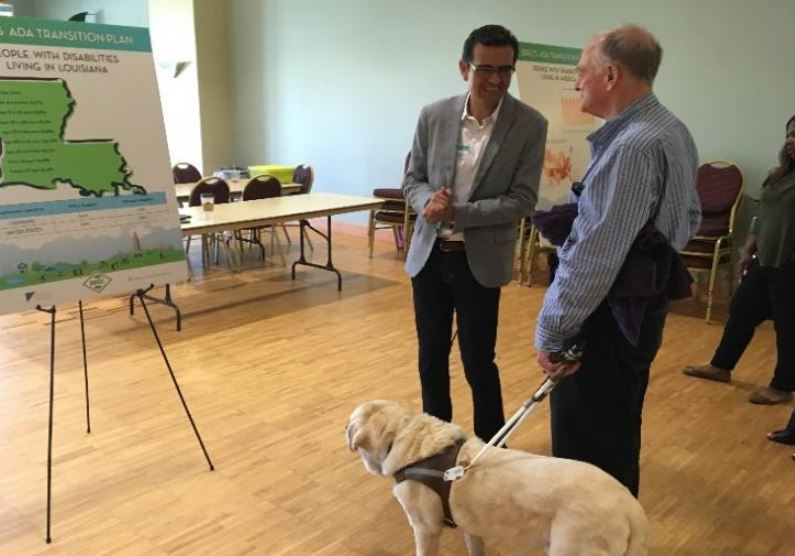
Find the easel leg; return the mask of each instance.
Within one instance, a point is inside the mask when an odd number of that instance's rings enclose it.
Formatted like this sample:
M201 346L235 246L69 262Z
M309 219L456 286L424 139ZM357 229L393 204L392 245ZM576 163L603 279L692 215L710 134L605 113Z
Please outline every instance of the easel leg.
M150 286L147 290L139 289L136 294L143 308L152 331L168 370L179 397L195 434L209 466L210 471L214 471L214 467L200 435L190 412L187 404L179 386L158 334L156 328L145 303L146 292L154 286Z
M90 418L89 395L89 387L87 365L87 357L86 342L84 322L84 317L82 301L80 299L79 304L80 323L84 371L85 392L86 406L86 412L87 434L91 434Z
M53 427L54 376L55 346L55 319L56 309L54 305L48 309L43 308L37 304L37 310L51 314L51 322L50 326L51 330L50 367L49 400L48 444L47 461L47 496L46 519L46 542L51 544L51 496L52 474L52 449Z

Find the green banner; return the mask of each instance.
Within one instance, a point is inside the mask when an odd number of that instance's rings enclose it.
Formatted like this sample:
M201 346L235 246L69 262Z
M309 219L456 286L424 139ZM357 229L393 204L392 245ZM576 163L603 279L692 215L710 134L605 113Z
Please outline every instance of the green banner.
M78 22L67 22L29 18L9 17L1 17L0 22L0 43L13 44L96 49L124 51L151 52L151 44L148 29L142 28Z
M532 43L519 42L519 55L518 59L522 61L547 63L576 66L579 60L581 49Z

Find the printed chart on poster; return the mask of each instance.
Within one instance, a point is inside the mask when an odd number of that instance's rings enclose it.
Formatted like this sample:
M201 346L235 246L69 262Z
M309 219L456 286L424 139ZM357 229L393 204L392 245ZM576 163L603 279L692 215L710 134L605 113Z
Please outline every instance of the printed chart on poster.
M540 111L547 118L549 123L543 173L539 192L538 209L547 209L556 204L566 203L573 182L582 178L590 159L590 153L586 136L601 126L602 120L580 111L579 95L575 89L576 69L581 50L574 48L521 42L516 74L520 99Z
M187 272L148 30L137 28L16 18L0 18L0 314L133 291L140 288L185 280Z

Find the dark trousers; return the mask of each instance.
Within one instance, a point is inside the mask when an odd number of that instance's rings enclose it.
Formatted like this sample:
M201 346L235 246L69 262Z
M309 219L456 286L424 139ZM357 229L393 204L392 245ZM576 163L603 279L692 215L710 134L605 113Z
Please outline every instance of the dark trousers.
M638 346L632 346L623 335L605 301L586 321L581 332L585 341L585 350L580 371L558 383L550 398L551 408L552 447L553 456L589 462L607 472L623 484L637 497L639 489L639 460L641 441L641 414L649 377L649 368L661 344L667 306L663 305L647 310L642 326Z
M794 433L795 433L795 411L794 409L787 424L786 429Z
M734 369L741 356L754 335L755 328L765 320L772 318L775 324L777 352L777 362L770 386L778 390L787 391L795 391L795 268L775 268L761 267L754 261L743 278L731 301L729 319L724 330L722 338L711 362L713 366L730 371Z
M435 245L425 266L412 280L413 297L419 348L419 371L422 390L423 408L425 412L447 421L452 420L452 405L450 393L449 358L451 348L452 320L455 312L459 347L466 378L471 388L474 411L474 428L476 435L485 440L489 439L504 425L504 419L499 372L494 360L498 318L500 288L486 288L478 283L469 269L465 252L443 252Z

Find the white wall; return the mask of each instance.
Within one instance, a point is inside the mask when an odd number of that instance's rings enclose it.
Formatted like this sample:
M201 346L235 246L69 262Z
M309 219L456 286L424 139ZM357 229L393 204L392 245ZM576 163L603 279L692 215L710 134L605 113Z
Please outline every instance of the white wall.
M149 0L150 33L155 61L170 157L172 165L178 162L188 162L203 170L202 124L200 114L197 55L194 22L193 0ZM177 78L173 77L176 62L188 62L187 66Z
M470 30L487 22L506 25L523 41L581 47L598 31L630 21L647 26L666 50L656 88L659 98L689 126L698 144L701 159L724 158L735 160L744 168L749 192L755 195L782 142L784 121L795 112L795 57L790 56L793 17L793 0L767 0L762 4L742 0L602 0L506 0L491 3L469 0L334 0L237 0L229 3L232 46L232 110L235 123L234 150L241 162L309 163L317 167L316 189L368 194L373 187L399 184L403 158L409 146L421 105L465 90L455 68L463 41Z
M231 143L231 132L228 66L230 57L227 33L227 3L214 0L194 0L194 16L196 40L196 51L198 78L202 152L203 165L206 173L210 173L220 167L235 164Z
M14 9L14 17L34 17L34 8L32 0L9 0L5 3L12 5Z
M202 133L211 134L215 124L215 113L228 111L228 99L222 98L219 109L213 108L219 104L216 100L206 102L208 125L202 128L203 115L200 109L200 90L194 17L194 0L16 0L16 15L39 17L49 19L66 20L72 15L84 11L95 13L95 23L143 27L149 27L171 162L188 161L203 171L206 161ZM177 77L173 77L176 62L188 62L188 67ZM225 154L210 158L209 172L213 170L217 158L228 158ZM211 58L219 50L216 45L208 48ZM217 144L210 140L210 153L217 149ZM225 38L226 26L222 20L219 24ZM206 97L213 100L218 96L211 91ZM201 0L201 5L209 5L211 0ZM227 139L223 144L225 149L229 148ZM223 7L223 1L214 5ZM227 56L224 48L222 56Z
M73 15L85 11L96 14L93 22L106 24L142 27L148 27L148 12L146 0L34 0L30 2L18 2L22 4L33 4L33 13L28 15L46 19L66 20ZM171 0L160 0L165 4Z

